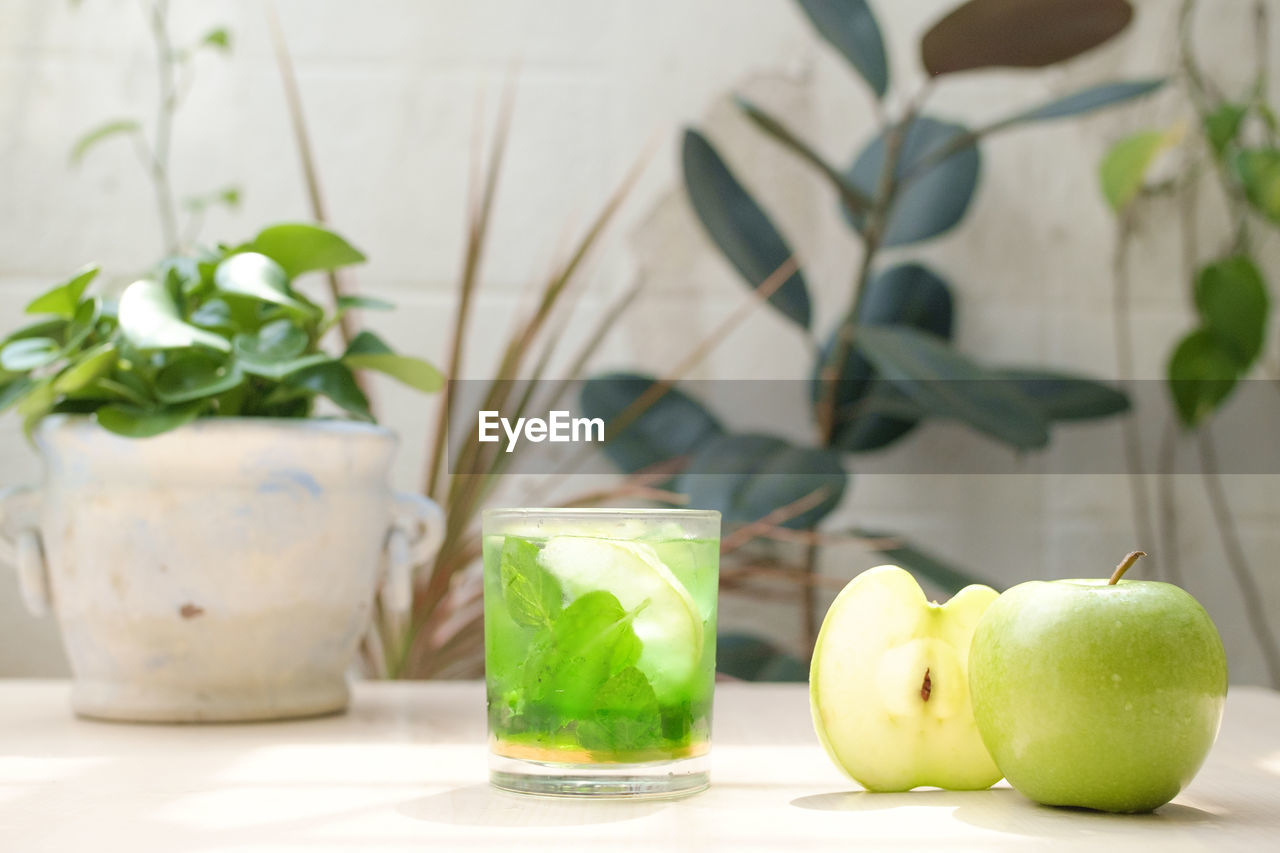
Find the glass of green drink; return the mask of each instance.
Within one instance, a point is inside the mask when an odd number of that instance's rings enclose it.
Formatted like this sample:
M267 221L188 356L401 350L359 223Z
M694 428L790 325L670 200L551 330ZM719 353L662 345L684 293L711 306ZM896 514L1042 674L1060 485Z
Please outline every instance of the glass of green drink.
M497 787L518 792L557 795L664 796L696 792L707 787L714 674L720 514L713 511L642 509L501 509L485 511L483 520L484 614L491 783Z

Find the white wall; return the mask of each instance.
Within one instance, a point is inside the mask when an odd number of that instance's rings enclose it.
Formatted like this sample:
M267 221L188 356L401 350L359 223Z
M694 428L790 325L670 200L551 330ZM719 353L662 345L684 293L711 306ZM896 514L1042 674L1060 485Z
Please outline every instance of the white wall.
M840 311L857 254L824 185L753 133L724 104L724 93L737 87L782 112L842 162L870 131L871 105L843 63L816 40L792 4L775 0L468 0L372 0L363 3L281 0L334 223L372 257L358 276L361 289L401 303L400 313L376 323L398 347L442 360L459 264L472 122L480 92L490 113L510 63L518 62L520 80L514 131L484 283L466 376L484 376L494 357L494 342L520 303L520 288L543 273L653 138L660 144L614 240L594 268L581 311L586 317L640 274L650 277L650 292L610 343L601 365L643 365L658 373L745 297L742 286L696 230L674 190L679 125L703 122L790 234L809 271L821 327ZM11 327L29 297L89 259L100 261L117 280L149 262L160 247L149 191L126 144L106 143L73 171L67 150L82 129L112 117L152 114L153 62L135 2L0 0L0 318ZM982 185L963 226L917 253L949 271L960 297L958 341L986 359L1048 364L1115 376L1110 314L1113 225L1095 187L1096 162L1108 143L1129 130L1182 116L1176 97L1165 96L1131 109L1011 132L986 144ZM1126 481L1120 476L1040 475L1052 465L1029 459L1025 474L983 477L870 475L857 478L841 519L896 529L1000 581L1104 573L1134 542ZM236 41L232 57L203 56L175 138L175 180L191 193L233 182L245 188L243 209L213 216L204 235L234 240L271 221L308 215L260 5L246 0L177 1L174 28L187 39L225 23ZM1164 72L1172 59L1171 3L1147 0L1126 39L1062 68L1036 74L990 73L946 83L931 102L939 115L978 122L1098 80ZM1180 482L1180 550L1191 590L1207 604L1226 637L1237 681L1259 681L1263 674L1196 477ZM1135 251L1135 322L1143 342L1137 375L1158 378L1169 341L1188 325L1172 210L1156 210ZM806 368L806 348L783 321L761 310L695 372L703 378L796 377ZM1280 581L1267 560L1279 543L1280 488L1275 477L1237 477L1227 486L1249 554L1264 577L1272 611L1280 601ZM23 615L10 576L0 572L0 675L63 671L54 628ZM1246 3L1216 3L1200 23L1202 45L1223 85L1241 82L1248 73ZM949 3L932 0L875 4L892 43L897 103L918 83L913 40ZM398 484L415 484L431 402L379 385L383 418L406 437ZM0 478L5 484L36 481L39 468L11 416L0 423ZM927 458L988 450L953 429L932 426L893 452ZM839 578L875 561L859 551L829 551L823 570ZM764 613L784 640L796 634L792 609L773 604ZM755 604L727 602L727 621L760 620ZM799 412L783 429L804 434Z

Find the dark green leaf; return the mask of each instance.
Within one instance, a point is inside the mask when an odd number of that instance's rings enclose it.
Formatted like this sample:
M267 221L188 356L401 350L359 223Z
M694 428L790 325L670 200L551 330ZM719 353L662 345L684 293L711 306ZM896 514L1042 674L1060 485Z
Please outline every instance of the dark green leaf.
M75 351L95 332L100 314L101 302L99 298L94 297L86 301L80 303L72 320L67 327L65 339L62 345L64 354L69 354Z
M604 449L605 454L624 472L632 473L671 459L691 454L708 439L723 432L721 425L699 402L673 387L668 389L656 402L629 424L611 436ZM586 417L604 419L608 435L615 420L656 383L654 378L637 374L612 373L594 377L586 382L581 392L580 403Z
M69 322L65 319L52 319L40 321L18 329L12 332L4 339L3 344L27 338L46 337L61 341L65 335Z
M1129 411L1130 405L1127 396L1112 385L1064 373L1034 369L1001 368L991 371L995 376L1009 381L1031 401L1046 421L1074 421L1109 417Z
M244 373L235 363L225 364L220 360L197 351L175 359L159 371L155 379L155 392L160 401L172 405L214 397L240 385L245 379Z
M31 301L25 308L26 314L51 314L70 319L75 315L84 291L99 272L99 266L91 265L80 270L64 283L60 284Z
M509 535L504 541L500 559L500 573L503 596L509 614L516 623L527 627L551 629L562 608L563 591L556 577L540 566L538 559L540 549L537 543Z
M1124 30L1132 18L1132 7L1123 0L969 0L954 9L930 28L921 39L921 55L925 69L933 76L976 69L997 67L1038 68L1068 60L1104 43Z
M133 396L122 392L122 396L145 408L154 408L158 401L154 398L152 384L146 379L139 375L135 366L127 369L118 369L109 377L99 380L99 384L106 386L109 383L120 386L121 389L127 389ZM127 347L120 347L122 358L127 352Z
M78 165L89 150L101 142L114 136L125 134L130 135L141 133L141 126L136 120L128 119L110 121L96 127L83 134L74 144L70 153L70 160L73 165Z
M301 388L323 395L347 412L363 420L373 421L368 400L357 384L349 368L338 362L331 361L299 371L287 377L288 384L294 387Z
M1280 223L1280 150L1268 148L1244 150L1237 153L1232 162L1235 173L1245 189L1246 195L1251 204L1264 216L1273 223Z
M96 410L96 418L99 425L111 432L130 438L146 438L170 431L193 421L198 415L204 403L198 401L160 410L148 410L125 404L107 406Z
M848 452L864 452L884 447L899 439L916 426L919 418L890 414L891 410L910 411L919 408L888 382L876 381L874 367L853 347L838 377L832 446ZM874 275L867 283L857 305L856 322L865 325L902 325L922 330L944 339L952 337L953 305L949 286L930 269L920 264L909 263L895 266ZM824 400L820 374L834 341L828 341L814 377L813 400L818 403Z
M795 529L812 529L838 506L847 486L848 478L838 453L827 449L789 446L769 454L742 483L734 496L734 513L740 518L760 519L816 492L821 492L823 496L817 505L783 522L782 526Z
M261 360L250 354L237 351L238 363L245 373L278 381L288 378L305 370L335 363L329 355L321 352L305 354L291 359L280 361Z
M379 310L383 311L392 310L396 307L394 303L379 298L355 295L339 296L336 303L337 308L344 310L360 309L365 310Z
M1147 95L1165 84L1164 77L1143 80L1125 81L1099 84L1054 100L1035 108L1015 115L996 123L997 127L1003 128L1022 123L1049 120L1085 114Z
M52 387L52 377L46 376L34 382L17 401L15 411L23 420L23 430L28 441L32 441L35 429L43 418L51 412L58 401L58 396Z
M1145 182L1146 176L1157 155L1174 141L1174 137L1169 131L1151 130L1133 134L1114 144L1105 155L1100 167L1100 180L1104 196L1114 211L1121 211L1135 198Z
M53 384L54 391L60 394L73 394L85 388L110 371L117 364L118 354L114 343L108 341L82 353L58 375Z
M233 346L238 358L257 363L272 364L293 359L302 354L309 344L310 340L306 332L288 319L279 319L264 324L255 335L239 334L233 339Z
M802 682L808 679L808 669L800 660L769 640L753 635L730 633L717 636L716 672L747 681L779 681Z
M11 341L0 350L0 365L4 370L20 373L48 365L57 360L61 354L62 348L58 342L50 338L34 337Z
M1260 355L1264 347L1269 307L1267 288L1260 271L1249 257L1240 255L1207 265L1198 274L1195 285L1195 301L1203 321L1203 328L1214 337L1219 347L1233 356L1241 373L1248 369Z
M88 396L92 395L107 399L117 399L145 409L152 407L154 402L149 395L149 390L145 386L141 389L127 380L123 381L109 377L103 377L98 379L78 392L74 392L74 396ZM133 375L125 372L121 377L128 377Z
M347 348L344 356L361 355L385 355L394 353L393 349L374 333L366 330L358 333L351 341Z
M121 297L118 310L120 331L131 344L141 350L174 349L202 346L228 353L232 346L225 338L184 322L168 288L153 280L144 279L135 282L127 287Z
M687 130L684 137L682 162L685 187L695 212L715 244L753 289L759 288L772 274L792 259L793 253L785 240L764 211L740 184L711 144L695 130ZM782 314L807 329L811 318L810 296L802 273L798 269L769 296L769 303Z
M1247 107L1239 104L1223 103L1203 118L1204 131L1212 149L1220 159L1230 145L1236 141L1243 122L1248 112Z
M897 565L925 579L948 594L954 594L966 586L973 584L984 584L1000 590L999 586L965 569L958 568L941 558L918 548L897 534L867 529L855 529L852 534L870 539L893 540L896 544L877 549Z
M231 305L225 300L220 298L206 299L192 311L188 320L194 325L204 328L217 331L225 335L234 335L239 324L235 322Z
M1013 384L974 364L941 339L908 327L858 326L853 342L886 381L892 382L933 417L958 420L983 433L1020 449L1040 448L1048 443L1048 426L1037 408Z
M889 72L882 36L874 14L865 0L798 0L799 4L821 36L839 51L859 73L878 97L883 98L888 88Z
M895 176L901 182L909 173L914 175L899 191L888 217L888 224L881 244L887 247L905 245L938 236L958 224L966 213L977 185L981 161L978 149L972 145L965 146L926 170L915 173L919 165L962 137L969 135L968 128L921 115L906 128ZM873 197L877 191L886 154L887 130L875 138L862 150L848 171L849 181ZM845 209L845 215L858 230L864 230L864 218Z
M351 369L367 369L380 372L418 390L429 393L440 390L444 383L444 377L435 367L421 359L397 354L383 341L372 332L362 331L351 341L342 360Z
M6 381L0 388L0 412L5 411L22 399L36 386L36 381L27 376L19 376Z
M444 384L443 374L432 365L421 359L409 356L393 354L356 354L343 357L342 362L352 369L361 369L377 371L393 378L410 387L423 392L432 393L440 390Z
M1188 428L1195 428L1227 399L1236 384L1239 373L1239 366L1233 354L1221 346L1213 335L1202 329L1191 333L1181 341L1170 359L1168 370L1170 390L1181 422Z
M179 295L186 296L201 290L205 283L200 264L194 259L182 256L164 258L157 266L154 278L165 283L176 291Z
M691 507L719 510L726 525L749 523L820 490L825 494L819 504L785 521L785 526L796 529L810 529L837 506L846 486L847 476L836 453L820 449L795 447L776 437L750 434L713 436L695 454L677 480L675 489L689 495Z
M778 120L746 99L739 96L734 99L739 107L756 125L818 170L832 183L847 209L863 213L871 209L871 200L842 173L829 163L805 142L797 137Z
M366 257L338 234L318 225L295 223L274 225L261 231L251 244L253 249L275 260L284 270L288 278L292 279L311 271L330 270L363 262Z

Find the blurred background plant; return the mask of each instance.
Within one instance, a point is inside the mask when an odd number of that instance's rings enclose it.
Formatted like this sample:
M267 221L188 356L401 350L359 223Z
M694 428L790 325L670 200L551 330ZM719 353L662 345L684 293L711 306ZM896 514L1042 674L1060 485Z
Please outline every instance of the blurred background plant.
M482 376L465 393L533 413L564 387L506 380L577 378L604 361L623 369L589 384L585 404L620 416L609 454L626 476L576 496L577 478L508 478L522 454L451 456L443 412L428 420L394 390L353 374L377 411L427 451L421 488L443 502L453 521L439 558L418 569L415 608L407 621L383 613L363 659L369 674L404 677L477 675L481 659L477 513L487 503L696 502L730 508L722 562L730 612L800 654L784 657L759 637L720 638L722 667L747 677L797 677L820 603L871 550L910 567L939 592L982 577L1000 585L1131 544L1122 488L1052 483L1039 501L1033 478L1003 477L970 484L877 475L883 456L936 460L954 447L986 449L953 429L917 430L922 420L947 421L1024 453L1042 446L1061 417L1104 417L1126 408L1125 389L1054 371L991 366L1019 359L977 353L1035 351L1059 365L1111 370L1092 333L1110 298L1096 242L1107 212L1085 180L1101 128L1132 125L1149 107L1019 134L1002 131L1098 111L1155 90L1156 78L1096 85L1053 99L1092 80L1162 73L1149 59L1172 44L1164 29L1173 9L1148 6L1126 43L1044 74L1033 72L1113 39L1130 21L1128 3L1048 0L966 3L923 29L924 87L917 67L892 66L877 17L903 32L942 3L799 2L801 15L783 5L669 4L687 15L602 34L587 17L568 28L513 3L498 17L467 7L327 6L328 28L299 4L299 67L321 137L316 157L293 64L271 2L245 9L143 0L93 0L80 33L58 33L57 15L35 2L14 30L33 43L14 97L16 171L15 210L55 213L43 190L61 164L41 157L68 110L113 100L100 92L30 102L61 103L51 119L22 99L68 45L94 44L110 21L112 42L76 73L102 76L116 96L139 85L113 12L140 6L155 45L157 117L112 118L87 132L75 160L123 215L107 218L96 198L80 210L85 242L126 268L155 207L162 247L196 248L205 222L222 230L232 204L260 219L297 197L278 145L291 118L309 218L328 230L318 159L328 164L346 233L377 256L363 274L381 296L404 288L401 335L443 350L451 376ZM646 230L633 259L599 251L607 233L638 220L621 200L655 195L631 174L544 276L521 289L558 212L608 184L619 171L609 141L642 139L652 125L704 114L683 140L679 233ZM696 379L774 363L795 389L788 434L754 434ZM153 179L158 148L174 166L168 195L112 191L110 163L128 143ZM62 245L18 226L8 276L14 290L32 286L22 269L54 279ZM506 156L514 95L469 106L472 88L483 89L532 38L513 157ZM460 274L449 206L433 193L450 190L468 146L473 157ZM346 268L334 271L315 303L373 308ZM251 194L209 178L219 159L187 141L195 138L237 148L229 175L248 175ZM1130 221L1139 226L1168 182L1162 168L1141 175ZM588 77L628 108L612 114L580 109L577 86ZM1271 145L1263 106L1241 119L1244 147ZM736 79L751 94L729 110L704 113L707 98ZM349 309L325 345L344 353L363 315ZM279 109L258 16L265 14L285 100ZM704 28L728 21L742 38L706 49ZM810 233L814 192L843 208ZM1243 63L1223 46L1202 58L1216 73ZM645 48L606 59L583 47L592 44ZM641 282L605 298L602 277ZM697 306L718 299L745 305L703 316ZM1232 28L1213 23L1204 46L1223 45ZM525 307L505 334L495 318L517 304ZM158 120L180 128L176 145L161 144ZM1200 134L1188 126L1183 144L1163 143L1164 162ZM857 149L847 162L824 154L831 142ZM713 241L690 241L692 209ZM1142 292L1138 321L1152 323L1152 293ZM1184 512L1183 542L1205 538ZM1077 435L1055 432L1055 447L1072 451ZM845 100L863 83L872 108ZM650 277L659 280L657 299L638 299ZM244 127L267 132L239 151ZM476 115L470 146L459 116ZM1008 167L981 173L989 153ZM733 294L729 267L750 287ZM1247 540L1264 522L1241 518ZM372 199L392 181L405 192ZM1203 158L1201 181L1218 180ZM686 472L697 455L704 476Z
M875 95L875 133L859 147L849 166L836 166L765 108L739 96L736 104L758 129L828 180L843 218L862 248L843 314L829 333L815 331L807 276L778 226L740 181L709 139L696 129L686 130L683 146L684 188L706 233L747 284L804 335L813 354L811 402L816 444L802 447L774 435L735 433L694 398L670 386L682 373L660 379L640 372L595 376L582 393L587 413L617 421L605 453L625 472L660 466L677 473L671 488L687 495L692 506L719 509L729 526L756 536L727 535L726 554L755 540L748 564L721 570L729 586L763 575L802 584L803 648L813 644L820 615L816 569L818 548L852 535L948 592L982 578L885 531L834 531L820 538L811 532L839 503L850 481L846 458L892 446L928 419L955 420L1019 452L1044 448L1056 422L1110 417L1127 410L1127 398L1111 385L1054 370L981 364L952 347L954 288L934 266L881 254L937 238L962 223L979 183L984 138L1027 124L1082 115L1141 97L1160 87L1162 79L1101 83L973 129L937 115L935 93L959 72L994 68L1041 68L1067 61L1121 34L1133 13L1125 0L1014 2L971 0L954 8L929 28L919 42L919 57L930 78L915 92L900 93L901 108L892 108L890 63L877 19L865 0L796 0L800 10ZM785 563L777 553L777 540L805 543L799 567ZM744 675L759 654L760 640L746 638Z
M195 68L203 54L229 55L232 50L232 36L227 28L220 26L210 29L192 43L176 44L170 28L170 0L141 0L139 7L147 25L155 56L157 98L154 119L149 128L141 118L128 116L110 118L88 129L75 142L70 153L71 164L77 165L100 144L115 139L127 141L132 145L152 185L163 253L171 256L193 246L199 235L205 214L211 206L222 205L234 208L241 203L241 190L236 184L209 189L190 195L180 194L171 181L172 142L177 115L195 81ZM73 6L79 7L85 0L70 0Z
M1271 311L1268 262L1262 243L1280 226L1280 121L1267 97L1270 71L1269 6L1265 0L1252 0L1254 73L1246 87L1231 91L1209 77L1195 47L1195 19L1204 3L1181 0L1177 18L1177 48L1170 76L1180 97L1182 117L1166 125L1141 130L1114 142L1099 166L1100 189L1116 217L1117 245L1114 261L1117 349L1121 376L1133 376L1136 346L1130 308L1134 248L1143 225L1159 227L1157 206L1171 200L1176 208L1183 281L1194 318L1192 327L1176 342L1167 357L1168 415L1156 449L1145 445L1135 418L1126 418L1125 445L1135 522L1140 541L1161 542L1152 564L1166 581L1185 585L1187 572L1180 563L1177 536L1180 509L1175 490L1180 455L1189 444L1198 464L1202 486L1223 546L1228 573L1241 592L1245 617L1263 657L1272 687L1280 687L1280 645L1223 485L1212 425L1243 386L1280 388L1280 365L1266 352ZM1153 470L1161 476L1149 481L1142 473ZM1251 383L1247 378L1261 374L1266 381Z

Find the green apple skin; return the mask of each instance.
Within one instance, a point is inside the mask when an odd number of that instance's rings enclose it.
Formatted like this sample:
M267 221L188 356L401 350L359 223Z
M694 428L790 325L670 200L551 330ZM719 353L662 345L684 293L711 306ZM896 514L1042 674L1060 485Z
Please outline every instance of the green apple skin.
M971 712L967 673L969 644L982 613L999 595L984 585L967 586L943 606L929 602L911 574L895 566L880 566L861 573L844 588L830 607L817 638L810 673L811 709L816 733L829 755L849 776L870 791L898 792L926 785L958 790L987 789L1002 776L983 744ZM930 686L926 700L923 686L927 672Z
M1012 787L1041 804L1080 807L1113 812L1149 812L1170 801L1193 778L1212 746L1220 725L1227 688L1227 667L1222 641L1207 612L1189 593L1171 584L1149 581L1062 580L1025 582L1008 590L986 611L978 625L971 648L969 674L974 713L983 741Z

